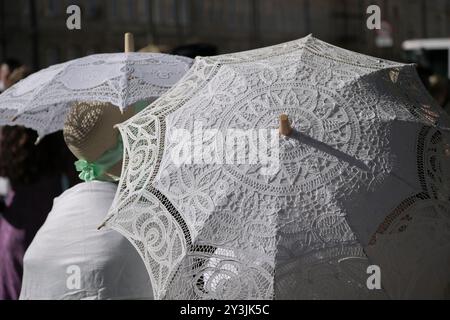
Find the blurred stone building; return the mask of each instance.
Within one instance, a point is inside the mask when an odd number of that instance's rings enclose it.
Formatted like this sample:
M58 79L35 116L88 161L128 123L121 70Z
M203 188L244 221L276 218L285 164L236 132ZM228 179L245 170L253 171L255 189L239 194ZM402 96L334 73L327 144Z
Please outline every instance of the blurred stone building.
M166 48L194 42L204 42L218 45L220 52L239 51L282 42L302 37L310 33L323 40L352 50L393 59L401 59L401 44L403 40L414 38L425 38L450 37L450 0L444 0L77 0L0 0L0 58L13 56L37 67L41 67L93 53L123 51L123 33L129 31L135 33L137 48L143 47L151 43ZM376 41L379 32L366 29L366 8L372 4L380 5L383 23L392 37L393 47L379 48ZM69 31L66 27L66 7L77 3L82 9L82 31Z

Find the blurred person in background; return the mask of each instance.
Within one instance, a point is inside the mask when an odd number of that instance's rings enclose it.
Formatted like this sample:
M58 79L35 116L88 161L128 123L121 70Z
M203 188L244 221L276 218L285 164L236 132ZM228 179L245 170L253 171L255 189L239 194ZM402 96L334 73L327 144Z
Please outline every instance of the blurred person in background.
M68 163L68 152L64 152L65 149L61 133L46 137L39 145L35 146L37 134L32 130L17 126L18 127L3 127L1 131L0 150L0 176L7 178L8 186L0 214L0 300L14 300L18 299L20 292L23 268L23 259L25 252L39 229L45 221L48 213L52 207L53 199L62 193L66 179L62 179L65 171L64 163Z
M21 72L26 73L26 67L22 66L20 62L14 59L8 59L4 61L4 62L0 64L0 93L4 91L16 82L24 77L24 75L20 75ZM18 68L22 68L22 71L14 73Z
M39 145L35 146L37 135L33 130L18 126L16 127L0 127L0 266L0 300L15 300L19 298L22 279L24 254L37 232L44 222L55 198L64 190L77 182L75 171L72 167L73 158L64 143L63 137L61 133L46 137ZM13 59L7 59L0 67L0 89L5 90L24 78L29 74L29 69Z

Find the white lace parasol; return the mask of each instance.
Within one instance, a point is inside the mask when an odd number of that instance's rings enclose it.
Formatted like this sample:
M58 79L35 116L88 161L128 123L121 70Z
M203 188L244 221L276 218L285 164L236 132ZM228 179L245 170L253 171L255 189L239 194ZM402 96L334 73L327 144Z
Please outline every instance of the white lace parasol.
M36 130L41 137L45 135L62 129L64 120L71 102L80 101L90 101L109 102L123 109L139 101L159 97L178 81L189 69L192 64L192 59L162 54L144 53L117 53L115 54L103 54L93 55L50 67L34 74L18 83L0 95L0 125L22 125Z
M335 47L309 36L303 39L263 49L209 58L199 58L181 81L146 110L120 126L125 148L124 168L118 191L106 225L119 231L135 245L144 260L152 280L156 299L342 299L367 298L450 297L450 169L449 120L424 90L413 66L373 58ZM229 161L230 152L214 158L224 141L217 138L238 132L241 138L228 140L235 151L244 150L239 161ZM270 129L277 130L281 113L290 117L294 131L290 136L270 136ZM381 268L382 290L368 290L368 267L374 264ZM250 158L256 144L259 151L269 150L265 157ZM259 134L258 143L249 142Z

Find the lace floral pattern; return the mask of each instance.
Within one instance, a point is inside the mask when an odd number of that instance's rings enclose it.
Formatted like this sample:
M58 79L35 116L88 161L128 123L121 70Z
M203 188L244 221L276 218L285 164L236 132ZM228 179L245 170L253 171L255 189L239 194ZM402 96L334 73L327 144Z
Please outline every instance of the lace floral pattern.
M42 136L62 129L64 119L71 102L79 101L95 101L111 103L123 109L139 101L159 97L178 81L189 69L192 64L192 59L161 54L133 53L126 54L120 53L118 54L102 54L94 55L50 67L30 76L3 93L0 97L0 125L16 124L25 126L35 129Z
M406 83L415 83L417 77L413 67L361 55L334 47L310 36L303 39L263 49L211 58L198 58L192 68L181 81L142 113L120 126L126 148L122 179L107 224L127 236L138 248L151 274L157 299L257 299L384 298L385 292L368 290L366 286L368 260L364 248L390 208L421 187L416 171L400 169L406 163L416 161L416 145L409 148L406 159L399 156L408 133L418 132L423 127L435 127L450 122L442 117L432 103L426 108L417 102L421 94L412 97L404 94ZM204 128L224 133L229 129L252 130L278 128L278 116L283 113L288 114L296 132L290 137L275 137L279 145L279 168L269 175L264 174L262 163L248 164L231 163L175 164L170 152L179 147L180 140L169 139L177 129L193 134L199 121ZM160 217L161 225L150 239L137 231L152 217ZM154 256L153 241L173 255L162 258ZM157 194L163 194L170 206L158 204ZM383 202L392 185L399 187ZM205 138L202 146L210 147L211 142ZM374 208L372 212L366 210L372 203Z
M385 219L371 239L367 251L370 257L376 260L385 271L385 287L395 299L450 298L450 151L450 137L447 131L425 125L418 133L417 144L417 171L422 191L402 201Z

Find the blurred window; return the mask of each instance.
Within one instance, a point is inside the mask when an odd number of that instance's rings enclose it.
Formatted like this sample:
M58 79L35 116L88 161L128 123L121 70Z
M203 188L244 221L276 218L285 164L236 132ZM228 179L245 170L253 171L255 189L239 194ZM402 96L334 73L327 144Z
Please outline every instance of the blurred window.
M60 14L61 14L61 1L59 0L46 0L45 5L45 15L48 17L54 17Z
M102 9L98 1L99 0L89 0L87 4L87 15L89 18L96 19L100 18L102 13Z
M151 0L138 0L138 8L137 12L141 21L145 21L149 19L150 15L150 10Z
M227 16L229 29L233 30L237 30L236 25L237 21L236 16L237 18L236 0L230 0L228 1L227 2L228 9L227 12Z
M190 18L189 9L190 11L189 4L189 0L179 0L179 10L180 24L183 26L188 26L190 23ZM230 1L234 1L232 0L227 0Z
M117 19L118 17L118 12L119 8L118 7L118 0L109 0L111 1L110 8L111 17L114 19Z
M176 22L176 6L175 0L154 0L153 13L154 22L159 25L174 26Z
M127 4L126 11L126 15L128 20L132 20L136 18L136 9L137 7L136 0L127 0L126 6Z
M160 2L159 0L153 0L152 3L153 4L151 10L152 14L152 18L154 22L154 23L159 24L161 23L161 18L160 13L161 9Z

